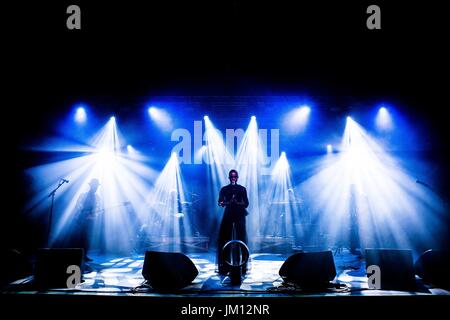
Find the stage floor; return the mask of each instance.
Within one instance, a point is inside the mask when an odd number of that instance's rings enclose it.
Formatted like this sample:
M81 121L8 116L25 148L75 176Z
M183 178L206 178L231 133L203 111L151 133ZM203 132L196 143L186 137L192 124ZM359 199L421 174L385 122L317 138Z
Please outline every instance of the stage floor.
M448 291L423 284L418 277L415 291L372 290L368 288L367 279L365 273L365 260L359 256L351 254L348 250L333 253L337 274L333 282L335 285L326 290L308 292L296 287L286 285L278 273L281 266L290 254L278 254L260 253L251 255L250 268L241 285L237 286L231 285L229 279L217 275L216 270L214 253L197 253L188 255L198 269L199 273L195 280L188 286L180 290L161 293L143 284L145 281L142 275L142 269L144 261L144 255L125 256L121 257L105 255L91 255L93 261L88 264L88 270L83 276L84 282L78 285L73 289L54 289L43 291L36 291L32 285L32 277L27 278L16 281L2 291L29 294L97 295L128 296L132 295L143 296L190 296L257 297L274 297L310 295L319 296L351 296L430 295L449 295Z

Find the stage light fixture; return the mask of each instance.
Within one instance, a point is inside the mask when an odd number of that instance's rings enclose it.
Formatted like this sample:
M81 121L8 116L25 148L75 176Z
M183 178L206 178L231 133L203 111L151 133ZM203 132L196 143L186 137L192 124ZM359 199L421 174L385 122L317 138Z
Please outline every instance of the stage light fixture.
M150 117L159 128L164 131L168 131L172 130L173 127L172 120L171 116L164 110L163 109L152 106L148 108L148 112Z
M76 110L75 117L75 121L80 124L82 124L86 122L87 116L85 108L80 106Z
M382 106L383 107L380 107L377 113L375 121L377 129L382 130L389 130L393 128L393 123L391 115L389 111L386 107Z
M329 154L333 152L333 148L331 144L328 144L326 148L327 149L327 153Z

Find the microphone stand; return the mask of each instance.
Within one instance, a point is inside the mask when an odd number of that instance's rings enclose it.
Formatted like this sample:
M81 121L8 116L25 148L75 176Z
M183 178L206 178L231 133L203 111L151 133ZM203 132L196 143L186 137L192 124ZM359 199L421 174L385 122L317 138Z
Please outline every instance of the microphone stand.
M47 243L50 248L50 235L52 223L53 210L55 194L56 192L67 180L61 179L55 189L51 191L48 197L51 197L51 204L49 218L48 222L47 239Z

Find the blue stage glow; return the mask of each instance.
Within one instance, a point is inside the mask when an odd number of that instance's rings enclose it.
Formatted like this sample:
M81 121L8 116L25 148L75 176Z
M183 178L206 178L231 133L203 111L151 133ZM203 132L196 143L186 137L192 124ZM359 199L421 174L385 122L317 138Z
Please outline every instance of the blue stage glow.
M148 113L150 117L159 128L164 131L169 131L173 129L173 124L171 116L164 109L155 107L156 106L152 106L148 108Z
M386 107L380 107L377 114L375 121L377 129L382 130L389 130L393 129L393 122L392 117L390 113Z
M433 235L431 230L439 224L439 213L443 208L437 196L429 193L416 183L414 175L405 170L396 159L385 150L383 146L351 118L347 116L347 121L339 153L328 155L317 165L318 171L299 185L304 197L314 199L309 202L308 220L322 227L322 232L328 236L328 242L337 247L359 248L374 247L414 248L419 242L433 244ZM427 227L423 224L427 220Z
M439 242L433 238L433 232L442 228L442 213L446 212L444 202L426 184L434 184L430 166L410 150L411 146L421 148L419 125L389 106L364 113L352 107L352 115L358 122L338 111L304 106L291 109L299 104L297 100L278 108L279 102L247 112L191 107L185 113L173 103L163 101L164 110L153 106L131 118L118 114L102 126L98 124L99 119L92 113L84 127L74 122L73 107L69 106L64 120L59 121L59 135L41 140L26 151L35 151L36 165L26 169L25 174L30 181L31 198L25 209L32 217L46 222L50 204L48 195L63 178L71 181L60 188L56 194L51 239L57 245L79 227L76 222L77 202L94 178L101 182L97 192L105 209L95 225L91 240L94 249L102 248L109 252L130 252L140 240L143 244L156 237L170 246L163 249L178 251L183 249L180 243L180 236L193 234L200 229L211 237L211 249L215 244L216 231L223 209L216 204L220 188L229 183L228 172L233 168L239 172L239 183L247 188L250 206L246 218L251 251L257 252L268 238L276 242L295 243L297 249L312 250L347 247L370 247L413 248L422 245L430 247ZM395 121L395 131L385 134L377 132L382 126L373 126L376 110L381 118L388 116ZM174 115L180 133L184 133L183 140L163 132L173 125L169 112ZM163 129L144 134L140 129L142 124ZM164 128L164 113L170 126ZM106 119L111 114L109 110L103 114ZM292 136L293 132L305 134Z
M217 204L217 200L219 196L219 192L221 187L229 183L227 177L228 171L234 168L234 163L235 163L233 155L227 149L222 133L214 127L214 125L208 116L205 116L205 131L204 138L206 145L200 149L204 150L202 153L204 161L207 166L208 179L210 182L208 191L211 196L208 202L208 204L212 211L214 216L217 217L222 214L222 209Z
M93 179L97 179L100 183L97 193L101 201L102 215L95 221L90 239L92 249L103 249L109 252L128 252L135 245L129 240L135 238L136 233L135 226L146 221L149 209L143 204L151 189L150 183L157 178L158 172L120 152L121 146L125 146L124 141L112 117L106 124L87 144L91 146L88 152L73 158L33 167L26 171L35 181L33 188L35 195L26 206L27 210L40 214L44 213L43 220L47 217L49 204L47 195L55 186L61 176L71 183L59 189L55 197L54 218L50 238L50 245L71 245L67 242L77 231L77 217L79 213L79 200L88 189L89 182Z
M299 204L296 198L295 193L293 188L291 172L289 163L286 157L286 153L282 152L271 173L270 178L265 188L261 188L265 199L261 206L261 213L260 215L261 221L266 221L261 226L263 234L284 239L293 239L296 234L295 225L299 219Z
M252 192L248 194L249 203L248 211L253 213L248 218L249 231L254 234L261 234L261 223L265 220L261 220L260 199L259 199L261 186L260 182L262 165L264 162L264 158L263 147L259 138L258 131L258 126L256 118L251 118L250 122L247 128L237 151L235 168L239 173L239 180L248 190L252 190Z
M299 133L303 132L306 128L311 110L310 106L304 105L297 108L287 113L285 117L284 124L286 130L290 133Z
M326 147L327 153L329 154L333 152L333 148L331 144L328 144Z
M87 116L85 108L81 106L80 106L76 109L75 116L75 122L79 123L80 124L84 124L86 122L87 118Z
M177 154L173 151L168 161L158 177L152 190L147 200L147 205L150 209L147 221L143 230L147 236L154 237L161 239L166 239L168 246L165 250L180 252L182 248L181 239L192 236L190 217L182 210L186 203L186 199L184 183L181 172Z

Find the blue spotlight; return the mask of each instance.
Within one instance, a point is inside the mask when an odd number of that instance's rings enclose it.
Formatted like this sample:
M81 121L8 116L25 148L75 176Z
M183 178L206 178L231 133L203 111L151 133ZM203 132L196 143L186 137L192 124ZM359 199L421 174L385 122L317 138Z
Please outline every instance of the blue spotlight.
M115 122L116 120L115 116L111 116L110 121Z
M286 155L285 151L281 152L280 157L276 163L274 168L272 172L272 175L278 175L282 172L283 172L282 175L284 175L289 167L289 164ZM280 170L281 168L281 172Z
M164 110L163 109L152 106L148 108L148 111L149 115L154 122L158 127L164 131L169 131L173 128L172 121L172 120L169 114Z
M299 216L298 206L296 204L295 196L291 179L291 172L288 160L284 151L279 158L271 171L270 180L265 183L264 187L260 186L261 190L265 191L264 196L265 201L261 205L260 217L266 222L259 227L264 234L270 234L283 237L290 237L295 235L295 228L293 228L295 221ZM273 204L284 204L282 205L271 205Z
M75 121L80 124L82 124L86 122L87 116L85 108L80 106L76 110L75 117Z
M305 105L304 104L301 108L300 106L300 111L304 113L308 113L306 114L310 113L311 109L309 106Z
M153 117L156 116L157 111L155 107L152 106L148 108L148 111L149 115Z
M202 145L195 153L195 158L198 159L202 159L202 158L205 154L207 150L207 149L206 145Z
M127 145L127 149L128 153L132 154L136 153L136 151L133 147L132 145Z
M206 115L202 118L204 118L204 121L208 121L209 119L210 118Z
M308 105L304 105L300 107L295 109L290 112L285 116L285 120L284 122L287 129L293 133L298 133L305 130L309 117L310 111L311 113L311 109Z
M387 108L383 106L379 108L375 121L376 123L376 127L380 130L388 130L392 129L393 125L392 118Z
M256 120L256 118L253 114L253 116L251 116L251 120L254 121L252 120Z
M329 144L326 146L327 154L331 154L333 152L333 148L331 144Z

